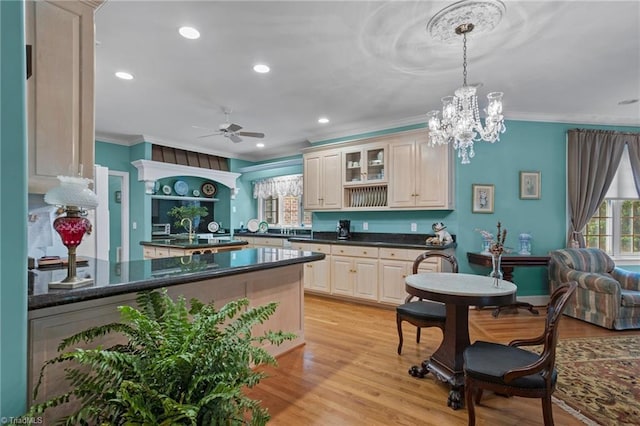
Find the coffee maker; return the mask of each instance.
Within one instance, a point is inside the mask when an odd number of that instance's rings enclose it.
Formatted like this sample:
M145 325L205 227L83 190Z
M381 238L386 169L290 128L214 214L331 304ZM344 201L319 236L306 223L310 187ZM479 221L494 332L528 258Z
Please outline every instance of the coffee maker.
M337 232L337 238L341 240L343 240L350 239L351 235L350 234L350 220L340 220L338 221Z

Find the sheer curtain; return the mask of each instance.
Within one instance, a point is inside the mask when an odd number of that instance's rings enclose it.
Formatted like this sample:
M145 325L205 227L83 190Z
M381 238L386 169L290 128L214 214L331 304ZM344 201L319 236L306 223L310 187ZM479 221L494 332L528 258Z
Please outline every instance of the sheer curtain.
M303 175L289 175L259 180L254 182L254 186L253 195L254 199L271 197L294 196L301 196L303 193Z
M567 170L567 185L570 221L567 239L567 247L574 238L581 247L585 247L585 241L581 231L595 213L603 200L618 168L625 144L630 135L612 131L572 129L568 131ZM638 174L634 171L637 183Z

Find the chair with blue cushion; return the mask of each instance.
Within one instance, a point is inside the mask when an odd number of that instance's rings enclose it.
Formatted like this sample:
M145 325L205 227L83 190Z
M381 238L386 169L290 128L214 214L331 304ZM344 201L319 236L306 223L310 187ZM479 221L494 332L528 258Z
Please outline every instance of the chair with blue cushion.
M465 349L464 354L465 398L470 426L475 425L475 412L474 403L479 404L484 390L489 390L501 395L526 397L542 399L543 416L545 426L553 425L552 404L551 396L555 388L557 377L555 366L555 357L559 322L566 304L577 288L577 282L571 282L557 287L551 296L547 309L545 328L543 334L536 338L513 341L507 345L482 341L477 341ZM519 348L520 346L544 345L539 353Z
M421 299L416 300L412 300L415 296L409 295L404 304L400 305L396 308L397 329L398 330L399 342L397 352L400 356L402 350L403 342L402 322L406 321L417 327L416 338L416 342L419 343L421 335L421 328L432 327L439 327L444 333L444 328L446 317L446 312L445 305L439 302L430 301ZM417 274L421 263L429 258L439 257L450 263L452 273L458 273L458 264L456 256L439 251L431 250L423 253L414 260L413 267L413 274Z

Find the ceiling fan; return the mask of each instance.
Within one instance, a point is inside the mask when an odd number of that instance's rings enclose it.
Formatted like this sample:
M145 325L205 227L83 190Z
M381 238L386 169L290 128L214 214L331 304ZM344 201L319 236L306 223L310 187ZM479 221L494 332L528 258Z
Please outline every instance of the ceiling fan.
M237 124L230 122L229 118L231 111L229 110L223 110L226 117L226 122L219 125L219 130L213 133L208 134L197 137L202 138L218 135L222 135L228 138L235 143L241 142L243 140L240 136L260 138L264 138L264 133L254 132L240 131L243 127ZM197 128L201 128L202 127L193 126Z

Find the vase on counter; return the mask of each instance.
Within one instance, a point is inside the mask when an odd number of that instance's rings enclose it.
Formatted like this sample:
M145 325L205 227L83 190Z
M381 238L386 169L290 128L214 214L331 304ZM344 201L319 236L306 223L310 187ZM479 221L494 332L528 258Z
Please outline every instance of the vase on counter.
M491 253L492 259L492 270L489 276L495 278L493 283L494 287L499 287L500 282L503 278L503 273L501 269L501 261L502 253L497 253L493 252L495 253Z

